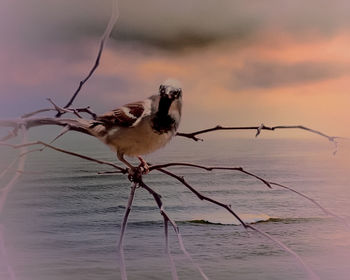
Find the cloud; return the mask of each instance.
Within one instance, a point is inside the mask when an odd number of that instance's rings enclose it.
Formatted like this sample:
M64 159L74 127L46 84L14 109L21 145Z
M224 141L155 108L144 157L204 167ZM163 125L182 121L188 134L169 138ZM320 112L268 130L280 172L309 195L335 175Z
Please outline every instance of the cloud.
M350 27L350 19L347 12L350 8L350 1L342 0L331 1L319 0L302 1L276 0L249 1L235 0L180 0L176 1L166 0L150 0L141 2L137 0L120 1L121 16L114 34L115 38L138 41L148 44L172 50L177 50L190 47L195 48L225 40L249 42L266 30L276 30L280 29L298 36L311 33L310 31L328 36L328 35Z
M246 62L242 68L234 70L233 79L230 83L231 87L236 90L241 90L258 88L263 89L286 86L291 86L340 77L350 72L350 65L342 65L324 62L303 62L290 64L270 62Z
M120 17L113 33L113 38L121 41L136 42L168 50L179 50L202 47L224 40L250 42L254 41L254 36L258 36L266 30L283 30L297 36L303 36L312 32L326 36L350 28L350 18L348 14L350 7L350 2L346 0L312 0L308 1L270 0L253 1L233 0L149 0L145 1L133 0L119 0ZM4 15L0 20L0 30L9 38L15 38L35 47L43 43L50 44L59 41L73 41L89 36L98 36L102 34L111 12L112 0L82 0L68 1L54 0L50 1L44 0L3 0L1 6Z

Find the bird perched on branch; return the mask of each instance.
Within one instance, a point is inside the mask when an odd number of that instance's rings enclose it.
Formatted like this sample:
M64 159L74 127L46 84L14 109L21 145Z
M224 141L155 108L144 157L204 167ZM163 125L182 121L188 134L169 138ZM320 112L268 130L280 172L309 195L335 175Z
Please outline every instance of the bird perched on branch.
M141 163L140 165L146 174L148 171L148 166L141 156L152 152L166 145L176 133L181 119L182 99L182 90L177 81L172 80L168 80L160 85L158 94L151 96L143 101L136 102L128 104L99 116L96 119L90 127L91 133L101 140L115 151L119 160L126 164L132 171L134 168L124 157L125 155L133 157L137 156Z

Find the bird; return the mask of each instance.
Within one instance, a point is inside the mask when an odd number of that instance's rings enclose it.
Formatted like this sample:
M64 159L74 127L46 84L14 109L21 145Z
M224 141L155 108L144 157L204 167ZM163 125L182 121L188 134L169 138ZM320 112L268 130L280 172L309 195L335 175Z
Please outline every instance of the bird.
M143 174L147 174L149 166L142 156L153 152L165 146L175 135L180 123L182 110L182 89L180 85L176 80L169 79L160 84L158 94L152 95L144 100L135 102L129 103L121 107L110 111L98 116L94 122L89 127L91 133L112 149L116 154L119 160L125 164L129 169L129 173L135 170L135 167L125 159L125 156L136 157L139 159Z

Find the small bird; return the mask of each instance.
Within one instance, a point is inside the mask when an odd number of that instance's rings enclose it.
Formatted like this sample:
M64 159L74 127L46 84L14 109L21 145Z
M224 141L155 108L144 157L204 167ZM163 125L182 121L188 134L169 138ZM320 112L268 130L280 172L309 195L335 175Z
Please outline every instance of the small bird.
M132 170L135 168L123 156L133 157L137 156L141 163L140 166L145 171L142 173L148 173L148 166L145 160L140 156L153 152L167 144L176 133L181 119L182 101L182 90L177 81L172 80L168 80L160 85L158 94L151 96L143 101L130 103L99 116L96 119L90 127L94 135L108 145L112 150L116 152L118 159L128 166Z

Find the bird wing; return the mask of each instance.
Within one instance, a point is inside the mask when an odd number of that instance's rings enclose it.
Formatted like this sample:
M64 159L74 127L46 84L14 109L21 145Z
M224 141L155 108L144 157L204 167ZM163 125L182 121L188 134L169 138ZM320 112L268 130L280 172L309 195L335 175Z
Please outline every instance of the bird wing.
M101 122L106 125L115 125L123 127L132 127L138 124L141 120L145 116L150 114L150 100L145 100L147 101L142 101L130 103L106 113L100 116L98 116L96 120Z

